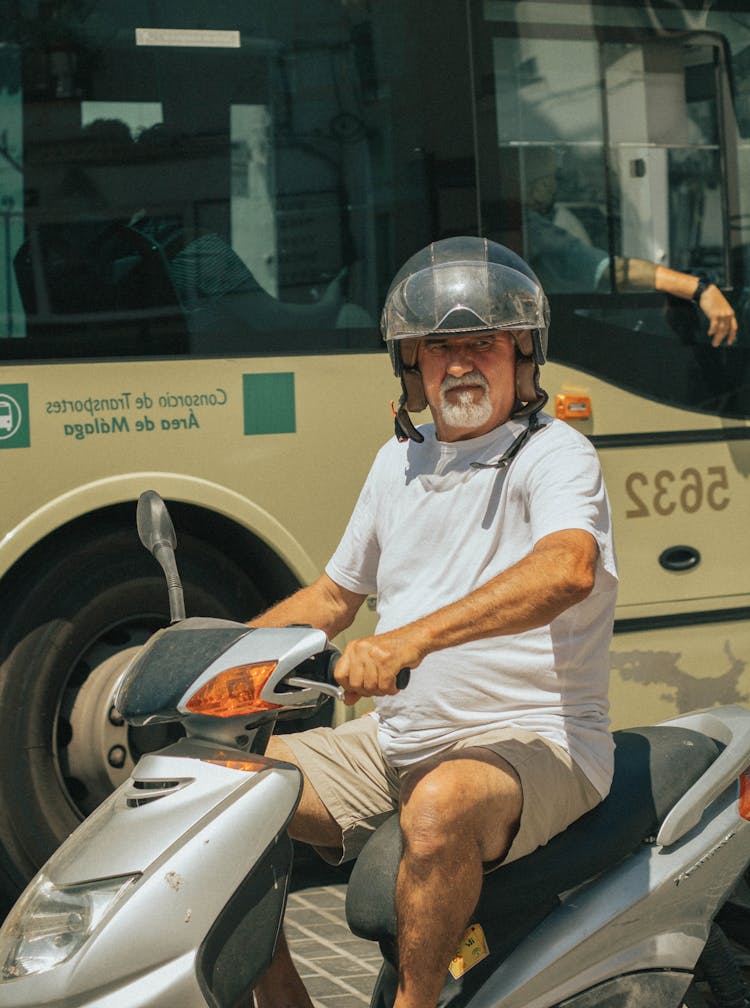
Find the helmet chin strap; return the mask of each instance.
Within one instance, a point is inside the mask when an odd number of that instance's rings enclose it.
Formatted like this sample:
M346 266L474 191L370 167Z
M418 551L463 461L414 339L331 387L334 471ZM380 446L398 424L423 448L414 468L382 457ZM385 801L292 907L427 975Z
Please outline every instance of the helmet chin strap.
M398 441L402 443L411 440L417 443L423 443L424 437L414 425L405 404L405 398L402 393L397 410L392 402L391 406L394 416L394 421L395 435Z
M403 363L400 374L402 391L397 411L394 408L395 424L395 434L399 441L413 440L417 443L423 442L424 438L411 421L408 411L420 412L426 408L427 404L421 373L416 365L416 340L413 349L413 360L409 363Z
M520 398L517 407L511 416L512 420L528 416L528 423L502 455L496 461L489 463L471 462L470 467L476 469L506 469L533 434L544 428L546 424L540 423L538 415L544 407L548 399L548 393L539 385L539 367L532 358L520 357L517 366L517 389L519 396L530 396L530 400L525 402ZM531 388L527 385L531 378Z
M508 467L520 450L533 434L543 429L546 425L539 422L538 413L542 407L541 405L528 414L529 420L528 424L514 440L505 452L496 461L489 463L471 462L470 467L476 469L495 469L499 470Z

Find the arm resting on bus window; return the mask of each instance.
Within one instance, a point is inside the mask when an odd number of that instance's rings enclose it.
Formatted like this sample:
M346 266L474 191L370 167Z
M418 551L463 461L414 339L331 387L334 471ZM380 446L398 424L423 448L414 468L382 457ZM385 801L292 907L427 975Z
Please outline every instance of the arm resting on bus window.
M700 281L697 277L640 259L615 257L616 286L618 290L657 290L685 300L692 300ZM735 342L738 329L734 311L716 284L709 284L700 296L699 305L709 321L709 334L715 347L726 341L729 345Z
M251 627L278 627L298 623L309 624L316 628L323 630L330 639L350 626L367 596L354 593L340 586L324 573L310 585L299 590L261 614L248 621Z

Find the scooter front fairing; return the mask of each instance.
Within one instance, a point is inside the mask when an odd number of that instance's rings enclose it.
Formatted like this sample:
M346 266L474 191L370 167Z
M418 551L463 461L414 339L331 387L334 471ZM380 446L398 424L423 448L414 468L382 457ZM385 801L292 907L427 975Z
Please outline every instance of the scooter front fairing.
M200 1008L232 1005L269 963L284 911L292 849L285 828L300 798L301 774L293 766L200 740L182 739L169 748L142 758L130 779L108 798L57 851L29 886L6 923L0 961L3 1008Z

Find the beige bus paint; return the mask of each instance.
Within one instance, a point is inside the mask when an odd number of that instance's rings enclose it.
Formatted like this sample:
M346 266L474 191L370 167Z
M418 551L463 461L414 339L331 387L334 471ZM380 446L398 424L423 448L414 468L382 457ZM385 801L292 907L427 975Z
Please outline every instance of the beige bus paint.
M261 538L287 565L301 583L307 583L317 575L318 571L309 555L287 530L271 515L248 498L210 481L177 473L155 472L137 472L110 477L74 489L44 504L7 533L0 543L0 567L6 570L44 537L75 518L111 505L132 502L135 522L135 501L144 490L154 489L166 499L187 502L224 516Z
M610 696L612 722L616 728L668 718L693 709L700 709L727 703L747 705L750 701L750 621L736 621L661 628L631 633L617 633L612 641Z
M636 447L599 447L599 454L612 507L620 579L618 618L747 604L750 593L750 541L745 533L750 469L750 423L731 421L646 400L594 378L551 366L544 373L553 411L557 392L573 392L590 396L593 414L589 420L571 424L587 436L695 431L698 439L676 444L645 443ZM700 552L700 563L688 571L667 571L658 562L664 549L686 545ZM699 437L706 432L719 434L728 426L748 429L748 440L702 442Z
M750 603L750 544L746 533L750 440L647 444L633 448L606 447L598 449L613 511L620 581L616 619L637 619L645 622L634 631L614 634L611 647L610 712L614 729L652 722L693 709L725 703L750 704L750 620L721 621L722 610L744 610ZM748 423L669 407L620 390L592 377L549 365L543 372L554 412L554 395L561 391L591 396L592 418L571 424L587 436L678 431L720 432L726 428L750 428ZM701 562L690 571L666 571L658 562L662 550L674 545L687 545L699 550ZM718 622L690 621L696 612L718 613ZM695 472L702 481L702 505L694 509L697 498ZM658 620L665 615L676 618L678 625L660 626ZM649 513L645 514L628 489L628 481ZM715 504L730 503L717 509L706 502L710 491ZM653 507L661 491L665 495L656 502L663 513ZM646 482L631 477L641 473ZM659 487L654 479L662 473Z
M397 391L386 354L348 355L283 358L140 361L17 366L0 368L0 382L28 382L31 436L31 447L0 451L4 486L19 488L17 493L6 493L0 519L0 542L30 516L83 487L89 487L87 508L97 507L96 492L114 479L135 472L179 472L184 478L208 482L253 503L260 513L270 515L302 549L310 566L320 571L336 546L376 450L393 432L389 403ZM219 388L227 390L225 405L194 410L199 428L162 431L157 423L188 412L175 409L149 411L157 430L136 432L134 426L144 413L131 406L128 433L96 434L80 439L65 433L65 423L90 418L53 412L55 405L130 392L132 405L138 395L189 394ZM294 375L296 426L294 433L244 434L242 376L270 373ZM32 543L29 533L13 554L14 560ZM3 558L0 577L8 567Z
M712 604L706 604L706 600L691 598L674 600L665 605L656 605L652 602L636 603L626 606L618 605L616 618L649 620L656 615L684 616L687 623L696 610L705 611L732 609L740 609L750 606L750 594L746 593L735 595L723 595L715 599L710 600Z
M89 511L112 501L99 491L134 472L169 472L174 458L184 480L224 488L227 497L252 501L258 515L266 515L299 546L311 571L322 569L341 534L375 452L392 434L388 403L399 392L385 354L346 355L256 359L213 359L0 367L0 380L28 381L31 419L31 448L0 452L5 484L22 492L5 494L0 542L0 575L40 537L56 526L51 509L75 518L78 505ZM652 604L667 612L681 599L734 597L745 593L740 563L729 576L724 565L729 549L743 551L742 515L750 457L747 443L717 443L697 445L656 445L641 449L605 448L600 453L613 508L622 580L619 608ZM49 412L50 404L130 391L132 397L148 393L154 400L160 391L181 394L216 388L227 389L226 405L195 411L200 429L100 435L78 440L64 433L65 416ZM570 390L591 396L592 419L574 425L588 436L675 430L720 431L726 422L707 415L655 403L567 367L547 363L541 371L553 411L556 393ZM650 481L661 469L673 470L678 480L688 458L710 480L709 468L723 466L732 485L733 504L725 510L630 518L626 480L641 469ZM294 373L296 432L247 436L242 430L242 374ZM705 561L698 570L679 576L658 567L660 550L681 541L700 550ZM72 503L82 487L88 487L85 505ZM131 428L142 411L130 410ZM418 423L430 419L426 412L414 416ZM47 515L29 524L28 515Z
M649 604L664 606L680 600L690 600L701 609L709 598L724 606L724 597L750 593L750 545L745 531L748 487L743 468L750 456L750 442L733 445L706 442L673 446L601 449L600 456L612 503L621 580L619 607ZM701 556L699 562L689 570L666 570L659 561L665 550L688 547ZM743 466L734 464L740 456Z
M589 421L574 422L574 426L586 435L622 434L637 435L658 431L719 430L728 427L747 427L750 434L750 421L727 419L708 414L669 405L620 388L611 383L567 366L548 363L541 368L542 384L550 394L549 412L554 413L555 396L559 393L583 394L590 396L592 403L592 415ZM554 356L554 319L550 334L550 351ZM665 374L665 383L669 380Z

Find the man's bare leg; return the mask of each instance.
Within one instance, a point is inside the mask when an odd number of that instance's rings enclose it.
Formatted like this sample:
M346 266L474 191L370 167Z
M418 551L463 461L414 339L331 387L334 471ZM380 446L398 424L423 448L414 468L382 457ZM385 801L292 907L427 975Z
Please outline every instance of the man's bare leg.
M256 1008L313 1008L310 998L292 960L283 931L279 937L273 961L256 985L254 993ZM302 797L289 829L290 836L301 841L325 847L340 848L342 841L340 829L312 787L305 781ZM293 754L280 738L272 737L266 754L273 758L296 764ZM253 1004L249 1000L248 1008Z
M274 958L254 990L256 1008L313 1008L312 1002L292 960L283 931L279 936ZM250 1007L253 1002L247 1002Z
M448 968L479 899L484 863L496 860L507 853L520 820L522 797L520 782L512 767L490 751L475 749L434 761L429 767L407 779L403 793L401 817L404 850L398 874L396 898L398 925L399 985L394 1008L435 1008Z

